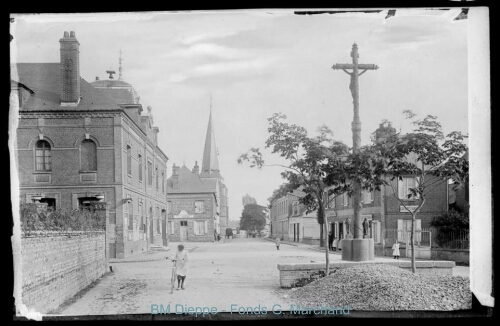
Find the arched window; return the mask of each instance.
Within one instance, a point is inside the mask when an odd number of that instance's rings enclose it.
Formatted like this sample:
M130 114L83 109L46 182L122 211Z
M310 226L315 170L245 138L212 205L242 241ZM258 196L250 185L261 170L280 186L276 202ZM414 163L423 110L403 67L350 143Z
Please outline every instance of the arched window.
M127 174L130 175L132 174L131 170L132 160L131 150L131 146L127 145Z
M50 171L51 169L51 147L50 145L47 141L43 140L38 140L35 146L36 171Z
M90 140L91 139L87 139L82 141L81 145L81 149L80 153L81 157L81 170L84 171L96 171L97 169L97 147L94 141Z

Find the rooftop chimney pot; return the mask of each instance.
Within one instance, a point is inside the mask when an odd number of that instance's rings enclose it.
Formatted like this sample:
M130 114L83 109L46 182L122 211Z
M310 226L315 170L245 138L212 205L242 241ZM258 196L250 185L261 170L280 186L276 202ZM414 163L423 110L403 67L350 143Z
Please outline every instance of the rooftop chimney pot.
M64 36L62 37L67 38L69 37L69 34L66 30L64 33Z
M75 33L74 31L70 31L70 38L76 38Z

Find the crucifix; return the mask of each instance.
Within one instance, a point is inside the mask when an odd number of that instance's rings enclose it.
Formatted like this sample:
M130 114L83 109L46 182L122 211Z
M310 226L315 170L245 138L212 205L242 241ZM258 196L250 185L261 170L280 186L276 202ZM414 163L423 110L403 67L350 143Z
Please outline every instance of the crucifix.
M359 115L359 87L358 78L368 70L374 70L378 69L378 66L374 64L359 64L358 61L359 56L358 51L357 44L354 42L351 53L352 64L336 64L332 66L332 69L337 70L342 70L350 76L350 83L349 87L353 98L354 116L352 124L353 142L353 151L357 152L361 145L361 123ZM361 185L355 182L354 187L353 203L354 209L354 238L359 239L363 237L361 225L362 225L361 218ZM352 72L348 72L347 69L352 69ZM359 70L363 70L360 74Z

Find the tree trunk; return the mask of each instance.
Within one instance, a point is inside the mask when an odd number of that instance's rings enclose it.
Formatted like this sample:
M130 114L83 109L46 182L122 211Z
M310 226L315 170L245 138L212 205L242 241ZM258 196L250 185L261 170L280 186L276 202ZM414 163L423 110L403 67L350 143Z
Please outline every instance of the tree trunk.
M324 245L324 241L323 236L324 238L323 232L324 234L323 229L323 223L320 223L320 247L323 247Z
M328 229L329 227L327 218L325 213L324 219L325 223L324 222L325 228L324 232L325 236L325 241L326 245L325 248L326 262L325 277L329 275L329 242L328 235L329 237Z
M415 223L416 217L414 213L412 213L412 217L411 234L410 238L411 244L411 268L413 273L416 273L415 258L415 250L414 239L415 227Z

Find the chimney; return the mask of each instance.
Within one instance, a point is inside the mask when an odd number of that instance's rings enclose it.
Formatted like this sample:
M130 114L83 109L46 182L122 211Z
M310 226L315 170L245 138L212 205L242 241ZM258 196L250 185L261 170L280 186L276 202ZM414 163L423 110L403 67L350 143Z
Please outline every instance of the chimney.
M179 167L175 165L175 162L172 167L173 174L172 177L172 181L173 183L172 188L175 189L179 189L179 175L178 173Z
M384 122L379 125L379 127L376 131L376 143L380 143L386 140L390 137L396 134L396 129L392 127L390 122Z
M80 84L79 61L79 43L75 36L75 32L71 31L68 37L68 32L64 31L64 37L60 39L60 65L62 82L61 99L61 106L77 106L80 100Z
M195 163L194 167L192 171L194 174L199 175L199 167L197 163L197 161L195 161Z
M97 75L95 79L97 82L99 79L99 77Z

